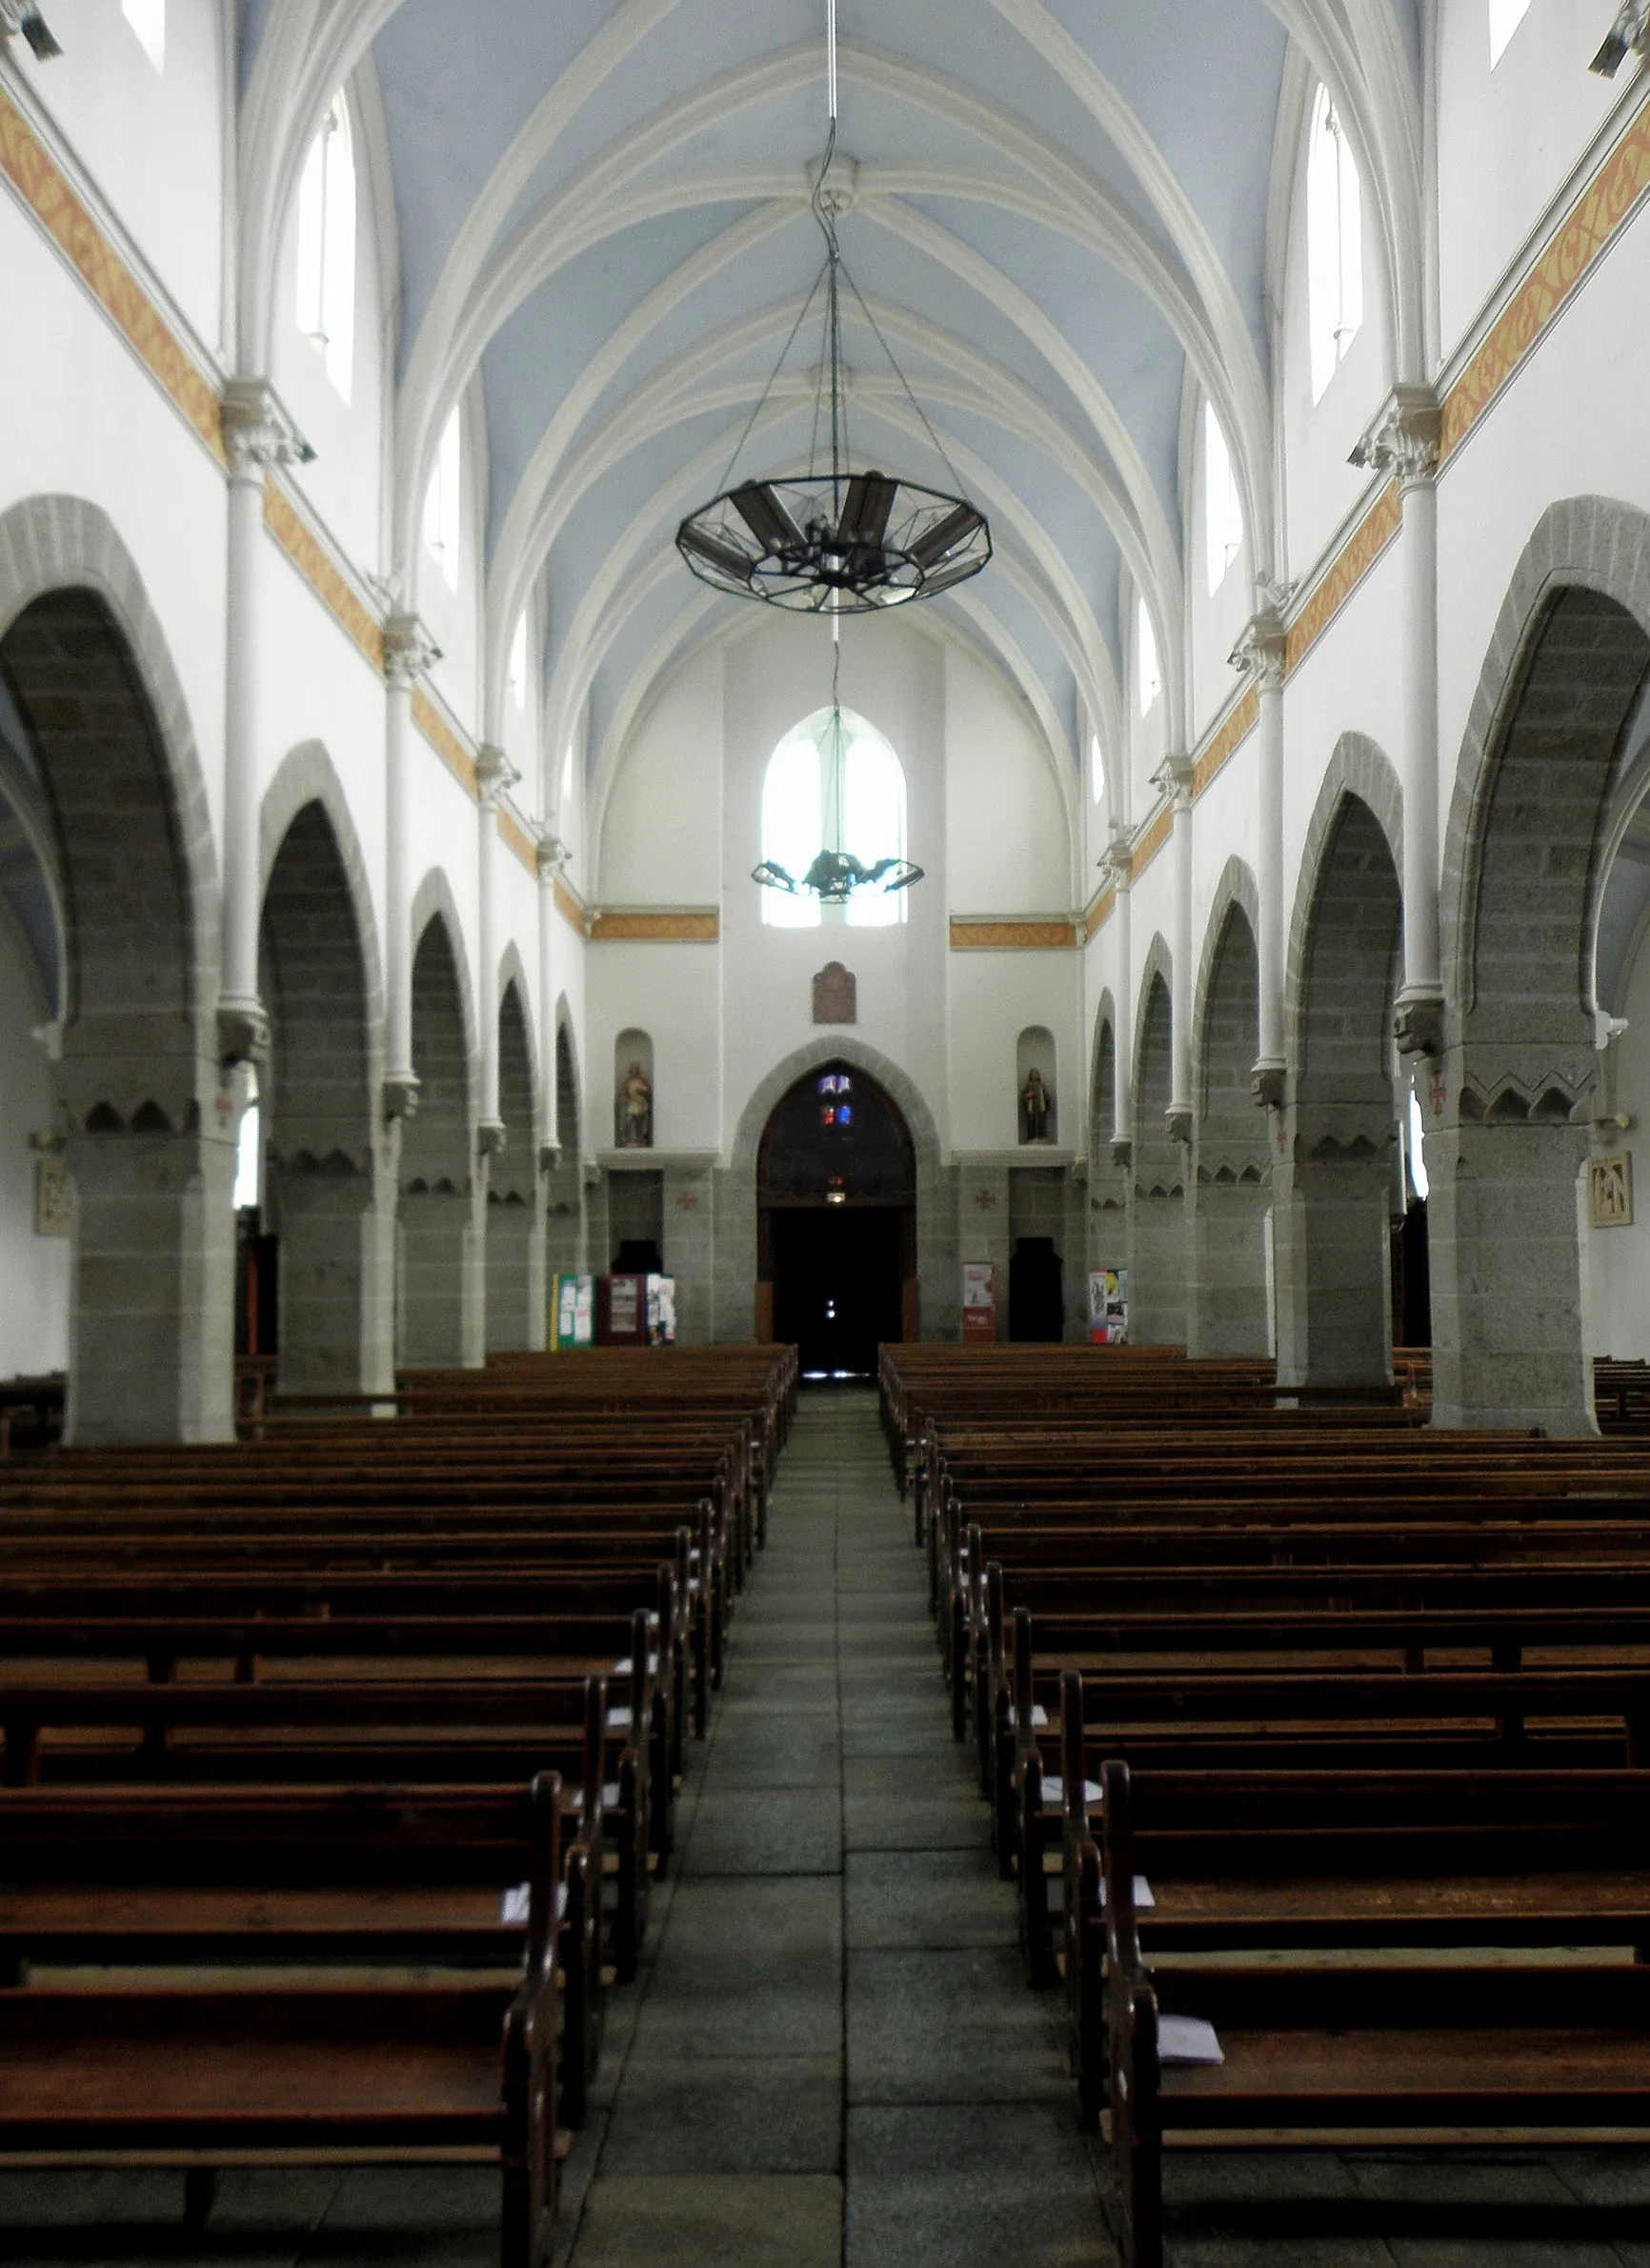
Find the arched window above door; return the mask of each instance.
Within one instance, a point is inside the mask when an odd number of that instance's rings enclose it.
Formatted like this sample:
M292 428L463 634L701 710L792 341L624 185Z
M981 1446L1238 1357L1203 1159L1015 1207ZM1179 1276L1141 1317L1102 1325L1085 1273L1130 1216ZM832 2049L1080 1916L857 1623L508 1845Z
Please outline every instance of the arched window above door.
M761 856L794 876L804 876L822 849L849 851L868 867L882 859L906 857L906 788L902 765L888 739L854 711L835 712L823 708L803 720L779 742L767 766L762 789ZM763 921L771 927L812 928L826 920L859 927L890 926L906 920L905 892L857 891L844 908L822 907L816 898L770 889L762 893Z

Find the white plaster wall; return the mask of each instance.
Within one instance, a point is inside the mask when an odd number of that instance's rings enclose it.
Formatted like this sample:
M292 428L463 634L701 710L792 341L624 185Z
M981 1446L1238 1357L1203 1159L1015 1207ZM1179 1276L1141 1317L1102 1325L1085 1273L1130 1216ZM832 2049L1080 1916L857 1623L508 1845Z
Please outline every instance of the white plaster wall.
M34 1232L36 1154L30 1149L30 1135L50 1131L54 1123L51 1069L44 1049L31 1035L49 1014L28 958L9 920L0 913L0 1378L64 1369L68 1358L70 1239L39 1237Z
M1367 475L1350 467L1348 457L1390 391L1392 377L1388 325L1381 291L1382 256L1373 193L1365 184L1362 203L1363 321L1319 401L1313 404L1308 314L1304 141L1314 104L1309 94L1290 204L1281 336L1274 379L1278 389L1278 430L1285 462L1284 514L1281 532L1286 580L1305 576L1358 499Z
M1630 64L1610 83L1587 69L1610 21L1611 10L1577 7L1576 0L1533 0L1497 66L1490 70L1486 0L1441 0L1438 30L1439 186L1440 336L1447 351L1472 322L1600 127L1634 81Z
M640 722L627 749L603 812L594 885L602 904L714 906L721 901L723 675L720 652L700 652L676 673Z
M717 1072L720 1055L719 1008L723 954L713 945L609 944L593 950L588 963L588 1035L594 1090L592 1137L594 1147L610 1148L614 1141L612 1077L616 1034L629 1028L646 1031L653 1041L654 1073L654 1147L660 1150L716 1150L725 1146Z
M947 763L946 834L951 907L961 913L1060 912L1069 908L1072 877L1066 808L1046 750L1024 710L984 667L959 647L949 642L945 649L946 759Z
M1082 959L1077 953L969 952L950 955L950 1111L953 1146L956 1152L1013 1149L1018 1142L1016 1044L1021 1031L1041 1024L1053 1033L1056 1048L1055 1083L1059 1145L1081 1147L1086 1075L1081 1025Z
M293 469L292 476L359 570L375 573L383 571L382 432L386 410L385 288L379 273L372 189L360 123L352 113L357 179L356 217L355 327L351 391L347 403L329 376L322 354L298 327L296 312L297 198L292 199L276 274L271 376L280 395L316 456L311 465Z
M1228 658L1255 610L1252 598L1253 571L1248 532L1215 593L1209 593L1206 548L1207 510L1203 404L1198 399L1193 414L1185 481L1186 576L1191 699L1190 738L1195 744L1231 698L1238 683Z
M10 193L0 193L0 299L8 337L51 340L51 353L10 354L5 361L5 416L0 418L0 512L29 495L64 494L92 500L108 514L134 560L161 626L181 683L215 821L221 818L226 487L222 470Z
M37 64L22 39L6 41L8 62L35 95L205 346L222 349L223 99L225 85L220 0L168 0L164 73L157 73L121 10L120 0L76 0L46 12L65 52L46 65Z

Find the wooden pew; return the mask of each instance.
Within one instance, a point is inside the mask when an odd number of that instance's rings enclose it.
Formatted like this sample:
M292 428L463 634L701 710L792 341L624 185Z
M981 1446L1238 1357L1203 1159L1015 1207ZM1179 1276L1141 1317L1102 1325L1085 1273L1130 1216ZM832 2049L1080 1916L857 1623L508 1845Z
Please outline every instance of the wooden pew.
M0 2152L77 2162L118 2149L188 2165L190 2218L198 2225L211 2208L211 2161L270 2153L279 2163L474 2156L497 2162L502 2176L501 2258L506 2268L537 2268L549 2256L556 2197L556 1970L559 1788L546 1776L530 1792L525 1843L493 1834L484 1857L526 1863L530 1905L523 1950L512 1982L483 1982L177 1984L165 1987L14 1986L0 1990ZM396 1832L409 1815L337 1818L312 1822L300 1840L310 1888L345 1904L383 1886L387 1858L399 1879L417 1870L417 1836ZM259 1857L281 1873L278 1838L265 1827ZM192 1858L208 1860L199 1836L185 1836ZM270 1947L257 1945L259 1966L272 1965ZM219 1845L219 1866L236 1846Z
M1400 2132L1407 2145L1430 2133L1450 2143L1478 2132L1490 2138L1613 2131L1615 2140L1650 2141L1650 1968L1552 1960L1539 1966L1206 1967L1153 1977L1142 1952L1133 1894L1134 1865L1126 1773L1105 1765L1107 2121L1114 2187L1106 2201L1124 2268L1162 2268L1162 2149L1215 2133L1276 2147L1379 2145ZM1164 2061L1165 2013L1212 2023L1224 2059L1217 2064Z

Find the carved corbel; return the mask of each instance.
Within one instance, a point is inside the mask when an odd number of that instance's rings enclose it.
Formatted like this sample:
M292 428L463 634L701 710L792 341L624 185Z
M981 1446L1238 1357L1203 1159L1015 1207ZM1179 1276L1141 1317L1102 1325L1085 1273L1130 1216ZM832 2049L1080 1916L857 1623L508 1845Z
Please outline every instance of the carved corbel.
M1419 994L1405 997L1401 994L1395 1006L1393 1025L1394 1034L1400 1054L1435 1058L1441 1054L1443 1044L1444 1002L1440 996Z
M1437 395L1430 387L1416 385L1398 385L1351 453L1349 462L1358 468L1390 473L1402 489L1431 480L1438 470L1442 411Z
M414 1074L402 1076L386 1078L383 1083L383 1105L386 1123L409 1120L416 1114L421 1084Z
M1193 1112L1189 1106L1175 1106L1165 1111L1165 1127L1166 1136L1170 1141L1189 1146L1193 1137Z
M521 776L519 770L513 765L503 750L491 744L484 744L478 751L475 764L479 803L483 809L495 811L502 796L517 784Z
M272 1029L267 1012L257 999L220 1002L216 1016L220 1068L226 1071L242 1062L261 1064L269 1058Z
M247 479L289 465L312 462L316 453L268 380L260 377L233 377L227 382L220 409L220 428L232 479Z
M486 1158L501 1154L507 1147L507 1131L503 1122L497 1119L487 1119L479 1122L476 1131L476 1150L478 1157Z
M1283 1109L1286 1099L1286 1069L1282 1064L1257 1063L1251 1071L1251 1093L1254 1103L1258 1107L1268 1109Z
M384 671L388 682L394 690L409 691L442 658L442 651L416 612L402 612L390 614L383 624Z
M1238 673L1251 675L1258 691L1274 690L1284 682L1286 656L1286 629L1279 611L1268 609L1252 616L1228 657L1230 665Z

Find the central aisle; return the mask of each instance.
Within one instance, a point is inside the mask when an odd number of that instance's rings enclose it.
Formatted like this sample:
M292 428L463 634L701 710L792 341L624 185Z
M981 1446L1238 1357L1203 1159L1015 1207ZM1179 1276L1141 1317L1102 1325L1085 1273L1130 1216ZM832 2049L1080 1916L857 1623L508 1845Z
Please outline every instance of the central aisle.
M1111 2259L1088 2154L1077 2126L1055 2008L1022 1982L1011 1890L996 1879L983 1808L953 1738L907 1507L897 1497L871 1392L805 1392L771 1508L769 1541L738 1609L727 1687L682 1804L677 1878L657 1896L652 1952L627 2038L612 2036L603 2110L574 2154L559 2256L578 2268L1097 2268Z

